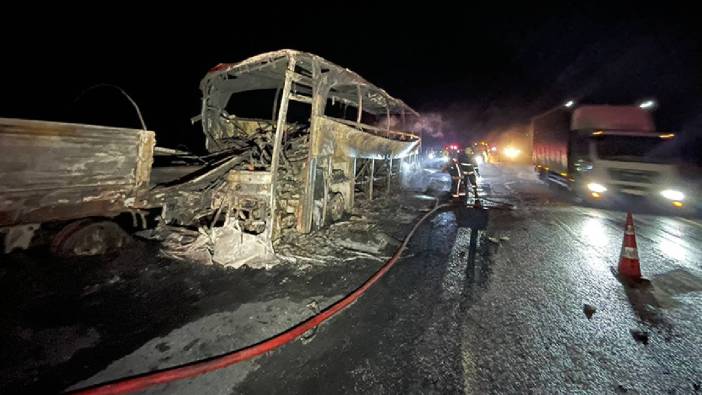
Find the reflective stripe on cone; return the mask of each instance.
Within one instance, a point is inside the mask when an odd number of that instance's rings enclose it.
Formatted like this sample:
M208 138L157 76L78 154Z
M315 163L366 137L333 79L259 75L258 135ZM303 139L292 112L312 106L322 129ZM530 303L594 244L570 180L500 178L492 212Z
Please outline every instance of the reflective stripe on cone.
M641 279L640 264L638 254L632 213L628 211L626 221L625 230L618 268L619 275L634 279Z

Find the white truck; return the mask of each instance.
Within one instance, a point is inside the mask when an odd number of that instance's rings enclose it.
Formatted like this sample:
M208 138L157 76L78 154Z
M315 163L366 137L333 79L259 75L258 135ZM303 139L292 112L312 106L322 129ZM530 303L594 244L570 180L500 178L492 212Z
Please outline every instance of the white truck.
M629 203L642 198L654 204L679 209L684 209L695 195L689 186L680 177L669 142L674 138L674 133L657 132L650 112L635 106L585 105L573 108L559 108L533 118L531 124L531 133L533 141L533 163L541 178L549 182L561 185L581 198L595 201Z

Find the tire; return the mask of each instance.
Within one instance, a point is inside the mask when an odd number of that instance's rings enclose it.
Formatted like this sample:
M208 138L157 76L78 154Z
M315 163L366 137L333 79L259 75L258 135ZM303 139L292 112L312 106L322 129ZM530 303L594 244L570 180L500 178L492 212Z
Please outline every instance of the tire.
M108 220L93 220L86 219L73 222L67 225L53 237L50 248L52 253L59 256L87 256L100 255L117 251L126 245L131 241L130 237L120 226L113 222Z

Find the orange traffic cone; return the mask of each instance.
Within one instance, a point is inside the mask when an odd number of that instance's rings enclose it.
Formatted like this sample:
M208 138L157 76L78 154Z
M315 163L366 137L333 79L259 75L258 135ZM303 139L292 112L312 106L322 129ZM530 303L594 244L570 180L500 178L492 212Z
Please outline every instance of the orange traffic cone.
M628 212L626 222L625 231L618 268L619 275L632 279L636 279L637 280L641 278L640 265L637 248L632 212Z

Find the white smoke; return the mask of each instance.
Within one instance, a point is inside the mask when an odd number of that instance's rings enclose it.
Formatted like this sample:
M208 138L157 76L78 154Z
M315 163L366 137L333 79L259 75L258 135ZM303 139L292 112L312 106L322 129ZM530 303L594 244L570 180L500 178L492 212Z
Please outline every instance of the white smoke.
M389 125L390 129L408 131L417 133L423 136L428 136L434 138L444 138L444 127L446 123L441 113L425 113L418 117L407 117L404 127L402 125L401 118L397 116L391 116L389 120ZM384 128L388 126L388 120L386 117L382 117L375 126L378 127Z

